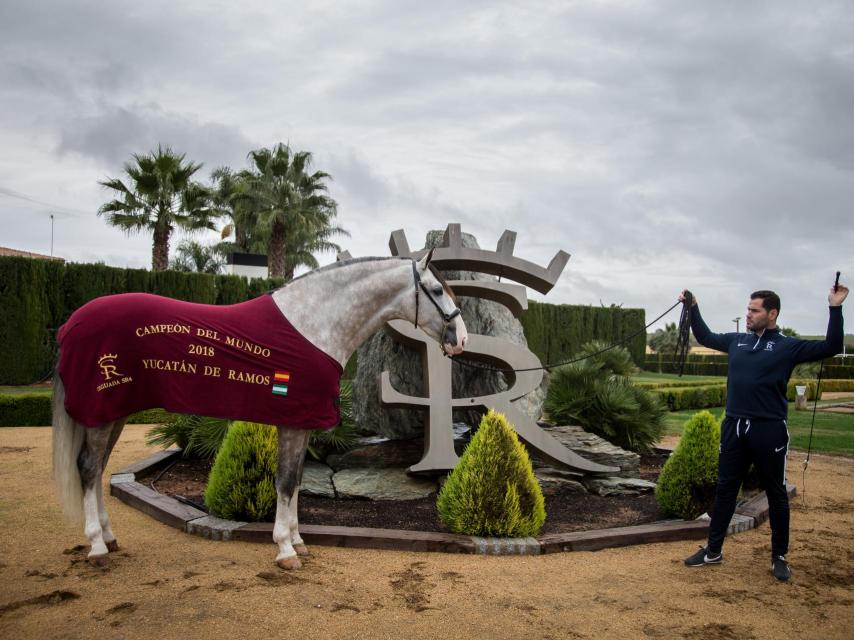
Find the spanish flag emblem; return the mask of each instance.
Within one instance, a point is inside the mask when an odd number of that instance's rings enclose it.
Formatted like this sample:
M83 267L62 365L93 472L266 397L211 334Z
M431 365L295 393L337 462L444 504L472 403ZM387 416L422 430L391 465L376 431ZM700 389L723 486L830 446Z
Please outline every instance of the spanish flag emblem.
M286 396L288 393L288 384L290 380L290 376L289 372L274 371L272 393L274 394Z

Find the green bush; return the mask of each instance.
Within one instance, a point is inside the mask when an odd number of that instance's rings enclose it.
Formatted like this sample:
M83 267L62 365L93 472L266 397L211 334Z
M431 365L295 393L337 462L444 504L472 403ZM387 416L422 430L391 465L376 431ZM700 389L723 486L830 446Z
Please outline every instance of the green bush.
M229 429L229 420L205 417L189 414L175 414L166 421L149 430L146 436L146 442L150 445L157 445L167 448L173 445L181 448L183 457L197 457L203 459L210 459L215 457Z
M64 266L62 262L18 257L5 257L0 260L0 352L0 384L9 385L28 384L42 379L50 375L53 369L55 357L55 345L54 334L62 319L62 283Z
M720 423L709 411L702 411L695 414L687 421L678 447L665 463L656 485L655 496L660 508L667 514L687 519L693 519L710 510L713 502L718 470L718 459L720 436Z
M437 499L437 509L442 520L451 531L460 534L484 536L526 537L538 535L546 517L543 495L534 474L528 454L503 414L490 410L483 418L477 431L458 463L445 482Z
M850 379L822 379L821 388L823 392L854 392L854 380Z
M663 419L666 409L655 393L634 385L628 377L617 375L607 367L607 363L594 358L558 368L552 372L544 408L548 418L554 423L567 425L576 424L623 448L638 452L649 451L660 438L663 431Z
M817 380L790 380L787 386L786 397L789 402L794 402L796 397L796 385L803 385L807 386L806 396L808 401L816 400ZM826 390L824 381L822 381L822 386L821 390L818 394L818 399L821 400L821 392Z
M690 409L701 409L711 407L723 406L726 402L727 392L726 384L708 384L701 386L692 386L683 388L675 387L667 387L652 390L667 407L669 411L676 411Z
M13 426L43 426L50 425L52 416L51 396L44 393L24 393L13 395L0 395L0 427Z
M205 494L205 503L214 515L231 520L264 521L272 520L275 514L277 498L275 486L277 459L277 434L275 426L238 421L232 424L220 448L210 474Z

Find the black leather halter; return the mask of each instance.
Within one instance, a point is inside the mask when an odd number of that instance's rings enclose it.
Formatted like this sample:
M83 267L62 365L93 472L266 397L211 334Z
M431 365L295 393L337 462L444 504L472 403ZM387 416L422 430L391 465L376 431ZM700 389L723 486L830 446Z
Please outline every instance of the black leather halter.
M416 303L416 310L414 322L415 328L418 328L418 317L420 302L420 292L423 290L428 299L436 308L442 317L444 322L442 337L443 343L448 327L453 319L461 313L459 308L455 306L454 310L449 313L445 313L439 304L433 297L431 293L423 283L417 269L416 262L414 259L412 262L413 276L415 285Z

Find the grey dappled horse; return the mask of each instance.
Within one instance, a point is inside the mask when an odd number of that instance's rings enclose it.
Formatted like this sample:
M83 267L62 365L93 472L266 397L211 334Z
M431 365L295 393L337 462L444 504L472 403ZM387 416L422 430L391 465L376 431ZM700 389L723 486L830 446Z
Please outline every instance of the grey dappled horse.
M272 293L274 302L293 326L309 341L343 365L358 347L390 320L403 319L414 323L439 343L447 354L461 354L467 338L467 332L450 290L428 265L432 252L419 261L403 258L361 258L333 264L296 279ZM118 549L116 538L111 528L103 497L102 476L110 454L124 427L126 417L96 428L85 428L65 412L63 381L57 374L54 378L53 407L53 466L60 500L69 516L84 519L84 531L90 542L89 561L98 566L107 565L108 553ZM297 510L298 493L310 431L278 425L277 507L273 538L278 547L276 562L282 569L294 569L302 566L298 556L309 553L298 531Z

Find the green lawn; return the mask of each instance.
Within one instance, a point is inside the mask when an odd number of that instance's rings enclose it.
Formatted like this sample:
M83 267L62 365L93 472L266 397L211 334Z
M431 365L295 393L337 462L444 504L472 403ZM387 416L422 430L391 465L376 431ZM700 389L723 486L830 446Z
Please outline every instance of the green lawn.
M812 451L850 456L854 456L854 414L816 412L812 447ZM791 439L790 447L806 450L808 443L810 428L812 420L812 411L794 411L794 404L790 402L788 424ZM697 410L688 410L665 414L665 434L681 435L685 423ZM708 409L716 416L722 416L724 411L723 407Z
M38 393L43 393L49 395L52 391L52 385L44 383L40 384L17 386L10 386L0 385L0 395L12 395Z

